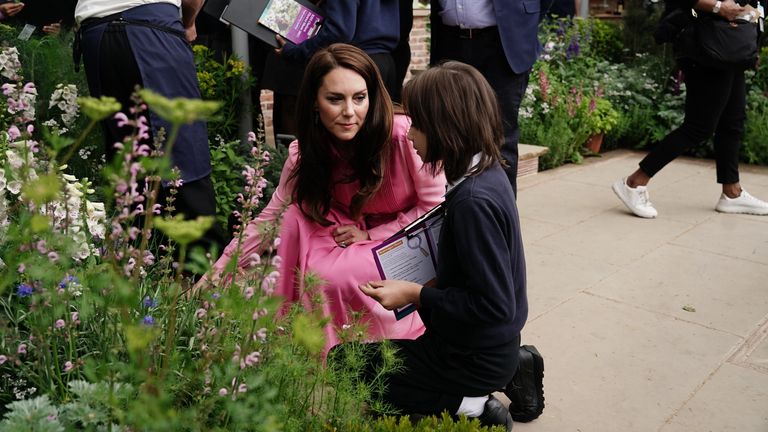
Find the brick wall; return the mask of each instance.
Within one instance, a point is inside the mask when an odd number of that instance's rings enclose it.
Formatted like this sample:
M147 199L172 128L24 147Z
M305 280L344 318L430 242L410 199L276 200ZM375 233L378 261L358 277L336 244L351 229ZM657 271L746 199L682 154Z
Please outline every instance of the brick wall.
M411 56L411 61L408 73L405 80L411 79L411 69L425 69L429 61L429 34L427 30L427 24L429 20L429 10L421 9L414 9L414 22L412 30L410 34ZM264 117L267 141L271 144L273 143L272 120L273 95L272 91L262 90L260 100L262 110Z

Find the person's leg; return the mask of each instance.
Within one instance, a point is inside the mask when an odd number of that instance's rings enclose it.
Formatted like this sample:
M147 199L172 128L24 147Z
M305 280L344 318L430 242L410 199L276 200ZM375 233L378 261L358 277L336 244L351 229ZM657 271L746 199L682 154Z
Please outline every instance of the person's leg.
M370 54L371 59L373 60L379 70L384 84L391 98L397 88L396 77L395 63L391 54L389 53L377 53L375 54Z
M686 150L707 140L712 135L730 97L731 83L729 79L722 80L722 71L701 67L697 65L684 65L686 89L685 116L683 124L660 141L639 164L639 168L627 177L618 180L611 186L614 192L628 209L637 216L645 218L655 218L658 213L650 201L646 186L656 173Z
M136 86L142 86L142 79L123 25L106 25L103 33L94 31L95 35L101 33L100 40L93 45L96 49L84 55L85 68L91 93L93 97L108 96L114 97L122 106L121 111L131 119L135 116L129 112L134 105L132 96ZM116 121L110 117L101 122L104 133L104 146L107 163L111 163L116 153L114 146L115 142L120 142L133 132L133 128L129 126L118 127Z
M743 71L733 71L731 75L732 90L730 98L724 110L716 129L714 140L714 145L716 160L717 182L722 185L722 193L715 208L718 212L729 213L742 213L760 215L768 215L768 203L754 197L742 188L739 179L739 171L738 167L740 146L743 135L746 116L746 88Z
M646 185L651 178L666 165L688 149L703 142L712 136L723 112L731 96L733 77L723 79L723 71L706 68L695 65L684 67L686 90L685 117L682 125L662 139L639 164L642 175L636 172L626 180L630 187Z
M714 147L716 162L717 182L723 185L723 192L730 198L735 198L739 196L741 191L739 184L739 172L738 168L740 144L743 136L746 116L746 87L743 71L731 71L727 74L723 74L722 85L730 83L731 93L716 128L714 138Z
M411 58L411 51L409 41L409 37L413 24L413 5L411 0L399 0L400 26L400 39L398 44L392 52L392 56L395 63L395 88L391 96L394 102L401 102L401 92L404 79L407 74Z
M207 216L216 217L216 204L213 186L209 175L201 179L183 184L179 189L175 197L174 207L175 209L174 214L183 214L186 219L192 219L198 216ZM207 251L214 245L220 253L227 244L229 240L228 236L218 223L215 223L196 244L202 245ZM165 195L167 201L167 192Z

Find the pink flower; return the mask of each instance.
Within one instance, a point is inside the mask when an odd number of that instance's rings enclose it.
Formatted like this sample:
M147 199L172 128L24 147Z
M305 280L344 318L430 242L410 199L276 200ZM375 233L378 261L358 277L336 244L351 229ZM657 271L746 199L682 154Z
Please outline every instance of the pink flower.
M24 273L26 268L24 263L20 263L18 267L18 273Z
M79 322L79 313L77 312L72 312L71 315L71 320L74 324L78 324Z
M21 344L19 344L17 348L17 354L26 354L27 352L27 345L23 343Z
M130 124L130 121L124 112L118 112L114 115L114 119L117 120L117 125L118 127L122 127Z
M254 293L254 288L252 287L248 287L245 289L244 296L246 300L250 300L253 297Z
M279 237L274 239L273 244L274 248L276 248L280 245L281 241L281 239Z
M9 140L10 141L14 141L19 138L21 134L17 126L13 125L11 125L8 130Z
M248 132L248 138L247 138L249 142L255 142L256 140L256 135L255 133L251 131L252 132Z
M247 355L245 359L245 364L250 367L256 364L260 361L260 356L261 356L260 352L256 351Z
M68 362L65 362L63 370L64 373L70 372L74 367L73 363L70 361L66 361Z
M207 312L205 309L201 308L196 311L196 317L199 319L201 319L206 316Z
M34 131L34 125L30 124L27 127L27 133L31 135Z
M221 396L225 396L229 393L228 392L226 388L221 388L218 392L219 395Z
M7 357L4 355L0 355L0 365L4 364L7 360Z
M267 334L267 329L265 328L259 328L261 329L257 330L256 336L263 342L266 340Z
M246 384L243 383L238 386L238 392L241 393L245 393L247 391L247 387Z
M51 262L55 262L58 261L59 257L57 253L53 251L50 251L47 256Z
M59 319L55 321L55 328L57 329L61 329L65 327L65 322L63 319Z

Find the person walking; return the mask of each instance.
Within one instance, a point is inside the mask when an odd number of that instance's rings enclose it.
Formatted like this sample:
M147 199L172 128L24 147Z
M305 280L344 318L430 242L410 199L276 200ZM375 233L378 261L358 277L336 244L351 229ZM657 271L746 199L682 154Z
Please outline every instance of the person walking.
M723 65L718 67L703 62L696 56L683 54L677 61L683 72L686 86L685 117L682 125L663 138L639 163L639 168L627 177L615 181L612 186L614 192L625 206L636 216L644 218L655 218L658 214L649 197L647 186L652 178L662 169L685 151L706 141L714 134L714 145L717 182L722 185L722 193L715 206L716 211L724 213L741 213L759 215L768 215L768 203L752 196L741 187L739 173L739 154L746 115L746 88L744 67ZM711 13L731 21L744 14L746 8L730 0L670 0L673 8L689 9L693 8L702 13Z

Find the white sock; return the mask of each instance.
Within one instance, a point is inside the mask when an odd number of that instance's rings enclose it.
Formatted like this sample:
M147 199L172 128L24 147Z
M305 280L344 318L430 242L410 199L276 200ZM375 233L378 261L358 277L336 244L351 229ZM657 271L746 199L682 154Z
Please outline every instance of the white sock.
M464 414L468 417L479 417L483 413L485 404L489 398L488 396L483 396L481 397L464 397L456 413L456 415Z

